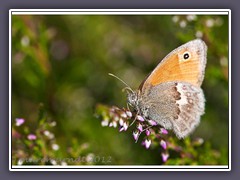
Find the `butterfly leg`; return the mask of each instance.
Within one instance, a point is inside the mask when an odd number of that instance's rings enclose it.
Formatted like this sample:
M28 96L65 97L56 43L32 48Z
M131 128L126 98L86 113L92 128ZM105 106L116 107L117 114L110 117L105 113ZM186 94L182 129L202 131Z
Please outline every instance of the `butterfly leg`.
M136 121L137 117L139 113L138 111L134 119L130 125L129 126L129 127L133 125Z

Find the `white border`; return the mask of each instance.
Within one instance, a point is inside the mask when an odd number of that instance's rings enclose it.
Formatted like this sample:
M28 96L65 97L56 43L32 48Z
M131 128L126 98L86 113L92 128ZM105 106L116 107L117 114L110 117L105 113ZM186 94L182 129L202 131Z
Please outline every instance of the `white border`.
M229 68L228 74L229 84L229 97L228 95L229 102L228 100L229 104L229 170L231 170L231 146L232 148L231 143L231 126L232 128L231 121L231 59L232 61L231 56L231 10L229 10L229 19L228 17L229 25L229 46L228 50L229 60L229 66L228 64Z
M205 14L210 15L227 15L229 12L229 10L223 9L178 9L180 10L172 9L66 9L68 10L62 9L13 9L11 10L13 15L74 15L103 15L101 14L108 15L126 15L124 14L131 15L170 15L174 14L185 15L194 14L201 15Z
M12 128L11 121L11 87L11 46L11 31L12 15L76 15L115 15L166 15L174 15L172 14L185 15L193 14L200 15L228 15L229 17L229 67L229 110L231 110L231 10L229 9L10 9L9 12L9 170L12 171L230 171L231 169L231 111L229 111L229 165L215 166L167 166L163 165L155 166L117 166L113 165L109 166L87 166L89 165L81 166L34 166L19 166L11 165L11 126ZM65 169L58 169L63 168Z
M117 165L105 166L98 166L100 165L92 166L87 165L77 166L72 165L64 166L54 166L50 165L48 166L34 165L32 166L22 165L20 166L13 166L13 168L19 168L17 169L10 169L13 171L27 171L27 170L23 168L27 168L29 170L30 170L34 169L34 171L46 171L47 168L47 171L66 171L64 170L71 171L229 171L227 165L212 166L208 165L204 166L190 166L192 165L186 166L169 166L164 165L160 166L161 165L151 166L153 165L147 166L140 166L142 165L136 166L126 166L122 165L122 166ZM56 169L58 168L66 168L64 169ZM70 168L75 168L73 169L68 169ZM214 168L219 168L217 169L212 169ZM82 169L77 169L77 168L81 168Z

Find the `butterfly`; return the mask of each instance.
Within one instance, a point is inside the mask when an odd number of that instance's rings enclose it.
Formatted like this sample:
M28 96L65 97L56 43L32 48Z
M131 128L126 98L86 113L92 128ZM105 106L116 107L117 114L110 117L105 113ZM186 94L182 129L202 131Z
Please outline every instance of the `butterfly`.
M124 82L119 78L117 78L127 85L127 102L136 112L147 120L153 120L166 129L173 131L179 139L184 138L194 131L200 122L200 117L204 114L205 100L203 90L200 88L203 81L205 72L207 52L207 47L203 40L195 39L180 46L168 54L146 78L139 86L138 90L134 91Z

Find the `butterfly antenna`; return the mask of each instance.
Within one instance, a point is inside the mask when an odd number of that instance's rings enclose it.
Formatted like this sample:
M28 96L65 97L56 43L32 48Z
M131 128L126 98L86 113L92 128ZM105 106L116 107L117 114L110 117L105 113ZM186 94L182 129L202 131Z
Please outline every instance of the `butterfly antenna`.
M133 91L128 84L121 79L115 75L110 73L107 73L111 76L114 77L120 81L127 86L122 90L130 90L132 93Z

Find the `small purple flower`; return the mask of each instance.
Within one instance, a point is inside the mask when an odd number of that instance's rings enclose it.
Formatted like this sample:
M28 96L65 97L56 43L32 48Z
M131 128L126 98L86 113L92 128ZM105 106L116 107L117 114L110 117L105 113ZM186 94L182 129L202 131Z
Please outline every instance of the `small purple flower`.
M146 132L145 132L148 137L151 133L149 129L146 129Z
M166 141L162 140L161 139L160 144L165 151L167 147Z
M168 131L166 129L162 128L160 130L161 135L162 134L168 134Z
M133 131L133 136L135 141L137 141L139 137L140 132L138 131Z
M165 153L163 153L161 154L162 158L162 161L165 162L168 160L169 154Z
M113 127L116 128L117 127L117 123L118 122L114 121L109 123L109 127Z
M122 126L123 126L124 122L122 118L120 118L119 121L119 125Z
M147 150L149 148L151 144L151 140L145 139L146 140L142 143L145 147Z
M141 133L143 131L143 127L142 124L138 123L137 128Z
M30 140L36 140L37 136L36 138L36 135L32 134L30 134L26 137Z
M111 121L109 124L109 127L112 127L113 125L113 123Z
M124 127L122 126L119 128L119 132L122 132L124 129Z
M125 113L121 113L121 117L126 118L127 118L127 114Z
M137 120L141 121L142 123L144 120L144 118L142 116L138 115L137 116Z
M127 116L131 118L132 117L132 113L130 111L126 111Z
M128 128L128 123L126 122L124 122L123 126L125 132Z
M17 118L15 119L16 123L15 122L16 126L20 126L26 121L22 118Z
M153 126L156 126L157 124L157 122L153 120L148 120L148 123Z

